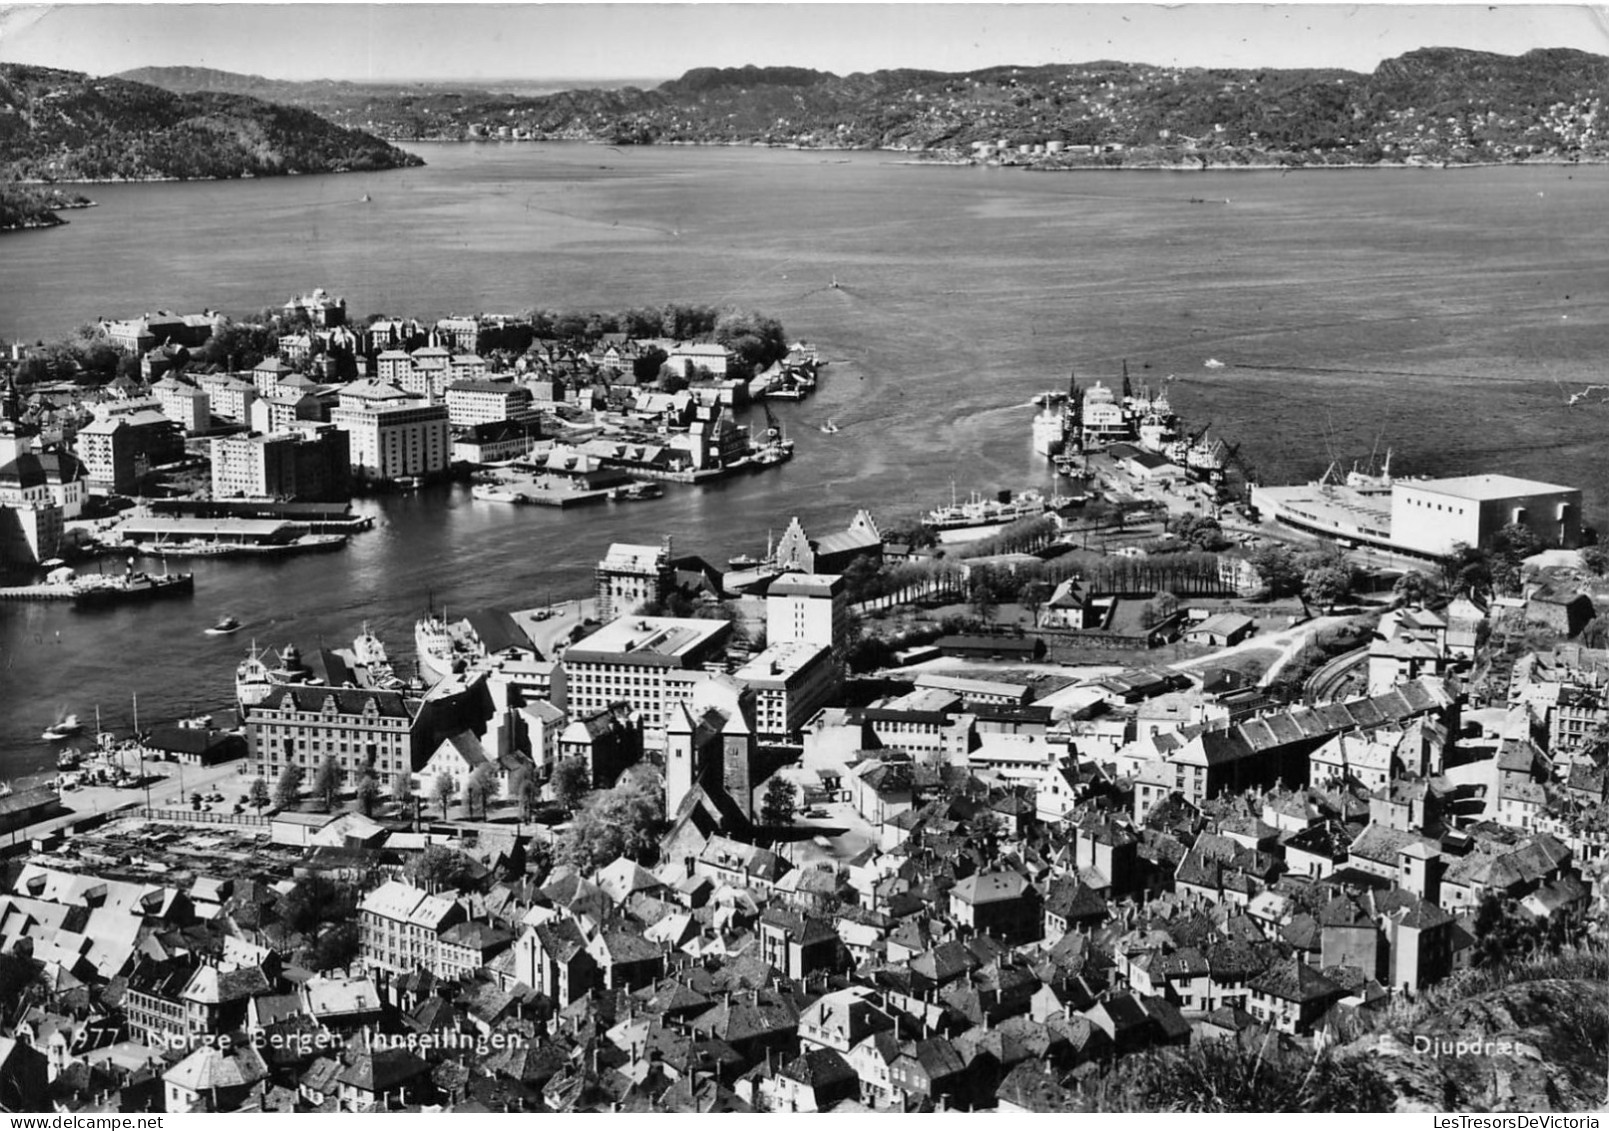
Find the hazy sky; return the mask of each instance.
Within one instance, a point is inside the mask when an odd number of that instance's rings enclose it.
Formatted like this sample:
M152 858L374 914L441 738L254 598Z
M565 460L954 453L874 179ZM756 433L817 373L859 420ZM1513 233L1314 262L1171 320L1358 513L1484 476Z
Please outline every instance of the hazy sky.
M1609 21L1598 7L1526 5L1471 6L1186 4L1165 7L1124 4L583 4L191 5L161 4L0 5L0 59L105 74L145 65L195 65L281 78L408 79L520 78L535 81L592 78L667 78L697 66L792 64L844 73L890 67L962 70L991 65L1086 61L1098 59L1203 66L1336 66L1370 71L1380 60L1421 46L1460 46L1514 54L1537 46L1565 46L1609 54Z

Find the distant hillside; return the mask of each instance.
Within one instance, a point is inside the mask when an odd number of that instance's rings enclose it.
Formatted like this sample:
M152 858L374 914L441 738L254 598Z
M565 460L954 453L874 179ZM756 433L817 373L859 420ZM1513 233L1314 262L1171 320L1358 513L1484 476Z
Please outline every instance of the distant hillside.
M375 87L341 83L284 83L185 68L141 72L170 90L249 89L389 138L451 139L481 136L564 138L623 143L705 142L902 149L956 156L983 142L1097 147L1101 153L1080 158L1110 164L1199 163L1458 162L1609 158L1603 103L1609 95L1609 59L1569 49L1538 50L1516 57L1433 47L1386 61L1374 71L1167 68L1117 62L1031 67L997 67L961 74L900 69L842 76L801 68L700 68L652 89L580 90L536 97L441 85ZM1079 160L1048 155L1046 164Z
M368 134L334 125L308 110L271 104L242 94L207 92L178 94L140 83L36 67L0 64L0 172L6 179L75 180L178 178L202 179L386 169L422 163L418 159Z

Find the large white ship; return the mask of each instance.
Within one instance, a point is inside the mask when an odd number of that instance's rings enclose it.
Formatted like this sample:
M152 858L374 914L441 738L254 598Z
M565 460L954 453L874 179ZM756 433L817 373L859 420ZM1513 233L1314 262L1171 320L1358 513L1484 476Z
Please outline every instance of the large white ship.
M1066 398L1063 394L1046 393L1034 399L1042 406L1032 421L1033 446L1036 453L1051 458L1061 453L1065 444L1066 418Z

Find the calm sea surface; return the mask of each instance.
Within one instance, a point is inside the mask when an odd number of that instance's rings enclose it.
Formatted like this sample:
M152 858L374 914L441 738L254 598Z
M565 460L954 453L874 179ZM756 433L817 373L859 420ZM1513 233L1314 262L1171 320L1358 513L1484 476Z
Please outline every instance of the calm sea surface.
M674 537L678 549L719 560L761 546L796 513L812 531L843 525L860 505L889 520L909 517L959 491L1050 484L1029 443L1030 395L1081 378L1165 380L1185 416L1244 446L1266 481L1299 480L1392 446L1400 473L1506 472L1583 486L1590 520L1606 526L1609 404L1565 408L1565 393L1609 378L1609 168L1265 173L1036 175L1011 169L912 167L874 154L516 145L419 145L428 167L387 173L213 184L94 186L100 208L71 213L68 227L0 237L0 339L52 338L88 320L158 309L254 311L320 285L347 298L351 312L425 316L545 307L606 309L678 301L752 307L774 315L833 360L816 399L777 410L798 442L797 458L782 469L705 488L671 486L660 501L561 513L475 502L462 487L362 503L379 521L344 552L276 563L200 562L193 600L89 613L48 605L0 606L0 779L49 765L39 732L66 710L123 724L136 691L144 721L220 704L230 697L235 662L249 642L346 645L365 620L405 659L429 592L451 607L526 606L587 591L591 567L612 541ZM201 634L225 611L246 623L233 639Z

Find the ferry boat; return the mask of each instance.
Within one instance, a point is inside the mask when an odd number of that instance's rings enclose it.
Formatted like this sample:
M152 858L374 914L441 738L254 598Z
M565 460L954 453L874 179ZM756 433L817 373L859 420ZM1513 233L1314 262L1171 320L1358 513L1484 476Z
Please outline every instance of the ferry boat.
M966 503L956 502L953 497L950 505L933 509L924 518L925 524L939 531L1005 524L1042 515L1049 508L1049 503L1039 492L1030 490L1013 497L1007 492L1002 492L1002 498L990 499L973 492Z
M41 735L42 740L49 742L55 742L64 741L82 732L83 727L77 716L73 714L69 714L60 721L47 728Z

